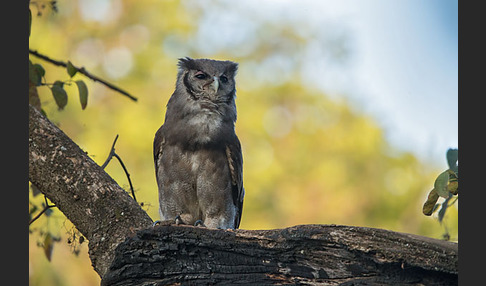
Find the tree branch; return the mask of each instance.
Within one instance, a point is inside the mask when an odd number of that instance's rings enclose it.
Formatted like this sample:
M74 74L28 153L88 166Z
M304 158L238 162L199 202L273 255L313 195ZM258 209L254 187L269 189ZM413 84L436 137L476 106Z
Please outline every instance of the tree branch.
M138 99L127 92L116 86L90 73L83 67L77 67L73 65L74 68L79 72L96 82L99 82L111 89L120 93L126 96L132 100L137 101ZM41 59L51 63L58 66L67 67L67 63L66 63L62 61L52 59L44 55L39 53L36 51L29 49L29 54L33 55Z
M64 214L89 241L89 253L94 268L102 278L110 263L114 254L115 247L129 236L134 234L136 230L151 226L152 220L148 215L113 179L67 136L32 106L29 104L29 179Z
M139 285L320 285L458 285L458 244L450 242L414 235L373 228L329 225L300 225L283 229L267 230L244 230L240 229L233 231L209 229L201 227L166 225L142 230L119 245L112 264L100 284L104 286Z

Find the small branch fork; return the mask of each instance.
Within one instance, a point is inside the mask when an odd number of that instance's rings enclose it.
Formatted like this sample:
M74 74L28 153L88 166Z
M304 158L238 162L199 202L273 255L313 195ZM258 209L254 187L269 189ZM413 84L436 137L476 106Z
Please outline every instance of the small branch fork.
M130 175L123 162L119 155L115 153L115 145L119 135L117 134L112 145L110 152L107 158L101 167L104 169L106 167L113 157L117 158L127 177L130 187L132 196L135 201L137 201L136 198L132 183L130 177Z
M133 199L137 202L133 186L130 177L130 175L121 158L115 151L115 145L119 135L117 134L112 145L110 152L107 159L106 160L101 167L102 167L103 170L106 167L113 157L117 158L127 177L130 186L131 192ZM46 197L44 195L45 203L45 207L33 218L29 221L29 225L30 225L40 217L49 209L57 206L55 205L49 205L49 204Z
M46 197L44 196L45 201L45 205L44 209L40 212L33 218L29 221L29 226L41 216L49 209L53 207L56 207L56 205L49 205Z
M99 82L111 89L120 93L126 96L132 100L137 101L138 99L127 92L116 86L90 73L83 67L80 68L75 66L73 67L79 72L83 74L92 80L96 82ZM67 63L66 63L62 61L52 59L42 54L41 54L34 50L29 49L29 54L30 54L57 66L67 67Z

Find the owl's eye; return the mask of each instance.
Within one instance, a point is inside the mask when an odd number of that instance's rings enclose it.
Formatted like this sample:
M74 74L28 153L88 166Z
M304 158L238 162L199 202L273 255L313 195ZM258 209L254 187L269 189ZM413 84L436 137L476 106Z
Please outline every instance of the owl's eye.
M196 78L201 79L205 79L207 76L204 72L198 71L195 75Z
M220 77L221 82L223 83L227 83L228 82L228 78L227 77L223 75L223 76Z

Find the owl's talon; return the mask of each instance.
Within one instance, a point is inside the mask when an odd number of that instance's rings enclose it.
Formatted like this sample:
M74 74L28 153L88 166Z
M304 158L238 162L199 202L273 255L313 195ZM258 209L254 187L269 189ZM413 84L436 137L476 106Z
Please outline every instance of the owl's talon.
M194 224L194 226L197 226L195 227L199 226L206 227L203 222L202 220L197 220Z
M184 222L183 222L181 217L179 216L181 215L177 215L174 220L176 225L184 224Z
M153 222L152 227L154 227L160 224L162 222L159 220L157 220Z

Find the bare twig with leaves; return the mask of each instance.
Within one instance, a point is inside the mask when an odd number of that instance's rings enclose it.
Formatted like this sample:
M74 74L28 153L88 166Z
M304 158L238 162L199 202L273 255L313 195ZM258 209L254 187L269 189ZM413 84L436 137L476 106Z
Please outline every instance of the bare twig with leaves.
M101 83L107 87L124 95L136 102L138 99L126 91L94 75L89 72L83 67L78 67L73 65L70 61L64 62L59 60L55 60L34 50L29 49L29 54L30 54L57 66L61 66L67 68L68 74L72 77L78 72L86 76L92 80Z

